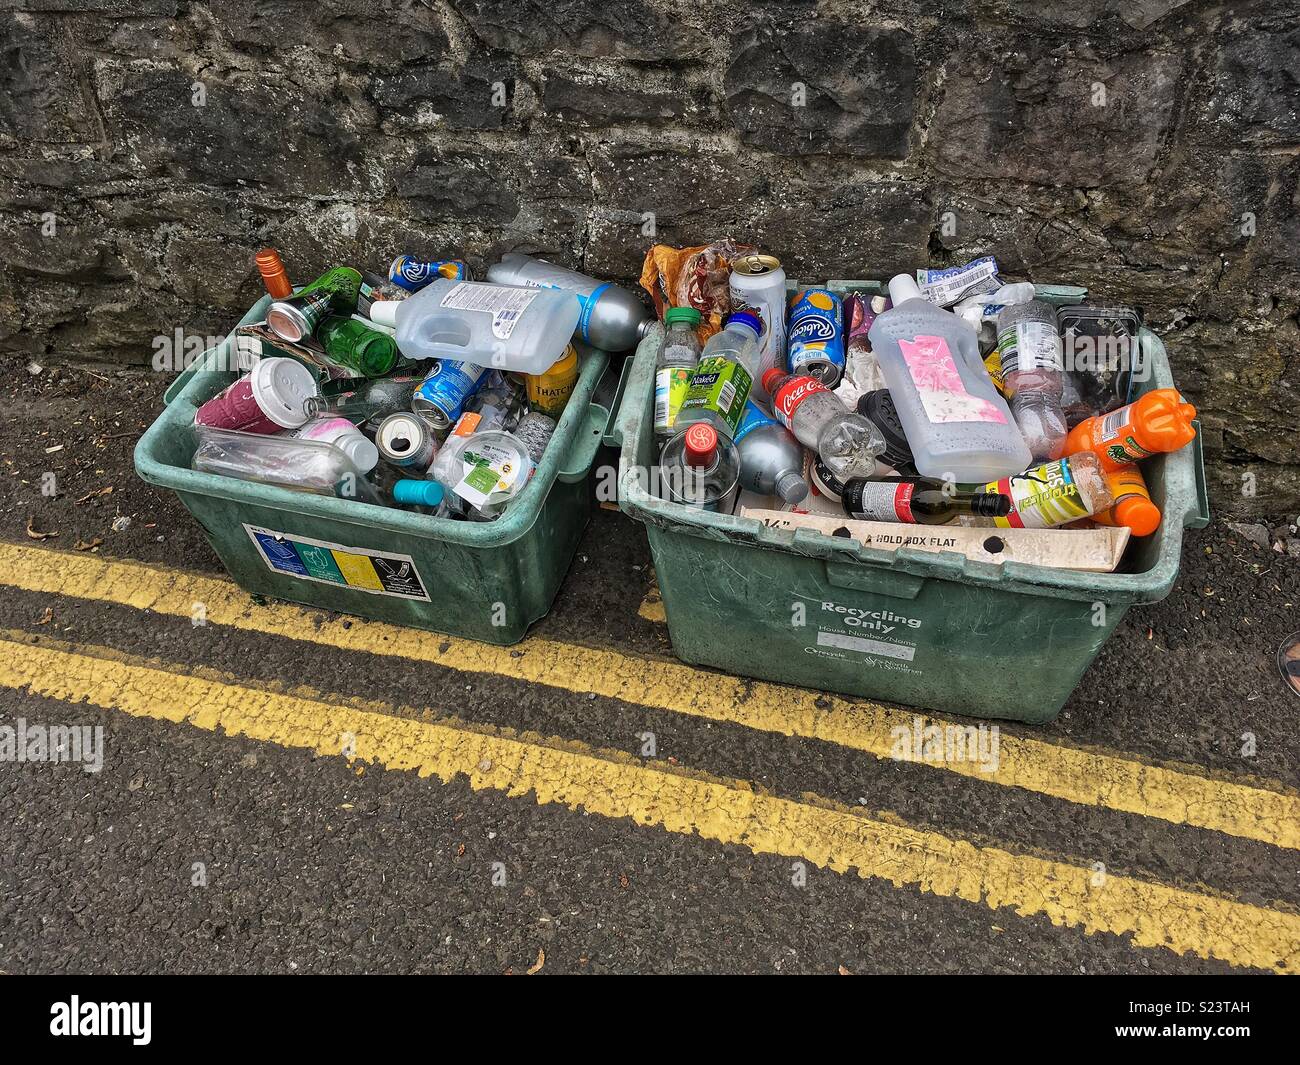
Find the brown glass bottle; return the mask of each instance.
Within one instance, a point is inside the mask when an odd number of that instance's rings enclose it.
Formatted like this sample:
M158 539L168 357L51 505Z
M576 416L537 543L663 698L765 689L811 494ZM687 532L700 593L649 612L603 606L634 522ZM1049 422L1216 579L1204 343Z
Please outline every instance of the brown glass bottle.
M257 252L255 256L255 262L262 277L267 290L274 300L284 299L292 295L293 289L279 254L275 249L267 247Z

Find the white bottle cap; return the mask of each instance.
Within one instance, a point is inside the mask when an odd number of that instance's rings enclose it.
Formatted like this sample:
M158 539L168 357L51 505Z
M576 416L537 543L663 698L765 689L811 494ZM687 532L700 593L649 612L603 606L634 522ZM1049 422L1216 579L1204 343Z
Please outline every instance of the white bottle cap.
M317 394L315 377L303 364L286 357L261 358L249 374L249 383L259 407L269 419L284 428L297 428L308 420L306 404L308 398Z
M335 439L331 441L332 445L344 452L361 473L367 473L374 469L379 460L379 453L375 444L359 432L341 434Z
M909 300L922 298L922 293L914 277L908 274L897 274L889 281L888 288L892 306L897 307Z
M405 301L401 300L377 300L372 303L369 313L370 320L375 324L392 328L396 326L397 313L399 306Z

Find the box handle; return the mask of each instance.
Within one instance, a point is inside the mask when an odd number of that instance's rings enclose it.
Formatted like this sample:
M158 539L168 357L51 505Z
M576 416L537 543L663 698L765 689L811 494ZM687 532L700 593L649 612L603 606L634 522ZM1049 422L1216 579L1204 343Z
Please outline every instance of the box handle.
M190 382L192 378L205 369L208 365L225 346L224 341L223 344L207 350L198 357L187 367L168 385L163 395L163 406L169 406Z
M558 479L567 483L574 483L586 480L602 441L610 415L606 408L592 401L588 406L582 423L576 429L557 474Z
M834 586L904 599L915 599L927 578L895 569L890 569L853 562L826 561L825 566L827 581Z
M635 356L627 357L622 368L610 426L606 434L606 444L621 447L625 441L635 438L647 401L646 390L653 390L656 364L665 336L662 323L654 322L639 344Z
M1210 513L1207 484L1204 462L1200 420L1195 418L1192 422L1197 432L1192 442L1192 458L1196 497L1194 509L1190 507L1184 518L1184 528L1201 529L1209 525Z
M619 418L623 399L635 359L633 356L624 359L620 369L619 379L610 406L610 413L604 430L602 442L607 446L616 447L621 446L623 439L623 432L619 422Z

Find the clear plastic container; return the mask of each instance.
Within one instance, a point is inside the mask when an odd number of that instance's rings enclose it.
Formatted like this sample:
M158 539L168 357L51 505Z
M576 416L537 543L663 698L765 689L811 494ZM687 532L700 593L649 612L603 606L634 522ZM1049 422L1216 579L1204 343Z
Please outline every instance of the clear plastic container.
M398 348L407 358L461 360L480 366L537 375L545 372L563 355L581 316L581 306L575 294L558 290L440 279L402 301L380 301L371 306L371 319L378 324L395 326Z
M697 334L701 313L693 307L671 307L665 313L664 320L666 331L665 339L656 366L655 389L655 436L663 444L675 433L678 412L689 385L689 379L701 359L701 347Z
M854 477L869 478L875 473L877 457L886 451L886 442L880 430L870 421L846 407L842 400L819 381L807 375L788 375L775 368L765 374L764 388L773 397L773 410L777 419L790 430L800 443L816 452L832 474L843 482Z
M195 471L279 486L300 491L378 503L383 501L346 453L328 442L201 427L198 431L199 443L190 465Z
M535 468L526 444L512 434L499 431L490 431L462 436L451 435L442 447L428 473L428 477L441 483L452 497L449 501L451 507L460 510L473 520L487 521L496 518L525 487Z
M1024 470L1033 458L1008 408L981 361L977 333L967 322L923 299L914 278L899 274L889 284L892 308L878 316L868 333L920 474L961 483L981 483Z
M760 340L762 325L757 316L747 310L730 315L722 330L710 337L691 376L675 422L675 429L680 430L695 422L705 422L729 439L733 437L742 418L749 395L758 386L755 378L761 357Z

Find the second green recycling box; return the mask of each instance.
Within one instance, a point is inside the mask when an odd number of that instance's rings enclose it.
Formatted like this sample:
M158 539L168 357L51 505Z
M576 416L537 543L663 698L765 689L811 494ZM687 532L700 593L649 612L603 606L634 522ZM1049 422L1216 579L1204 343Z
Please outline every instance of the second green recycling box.
M1017 563L990 564L951 553L885 551L811 530L774 530L751 518L707 512L660 499L649 490L656 453L653 431L653 380L663 329L657 326L642 342L629 368L611 439L620 446L619 501L624 512L645 524L674 651L682 659L737 674L937 710L1030 722L1052 721L1130 605L1162 600L1177 578L1184 528L1205 526L1209 516L1198 444L1142 464L1153 498L1165 516L1155 535L1131 542L1122 571L1109 573L1063 571ZM1141 332L1142 355L1151 372L1136 387L1139 392L1173 385L1165 349L1154 333ZM881 291L871 282L830 282L835 291Z
M516 643L551 606L591 512L591 493L587 483L608 414L591 400L608 361L606 353L580 345L580 378L533 478L500 519L490 522L464 522L193 471L189 466L198 441L192 424L196 408L235 380L229 339L169 389L167 407L139 441L134 455L137 472L145 481L175 490L234 579L245 591L325 609L502 644ZM241 324L263 320L269 296L252 308Z

